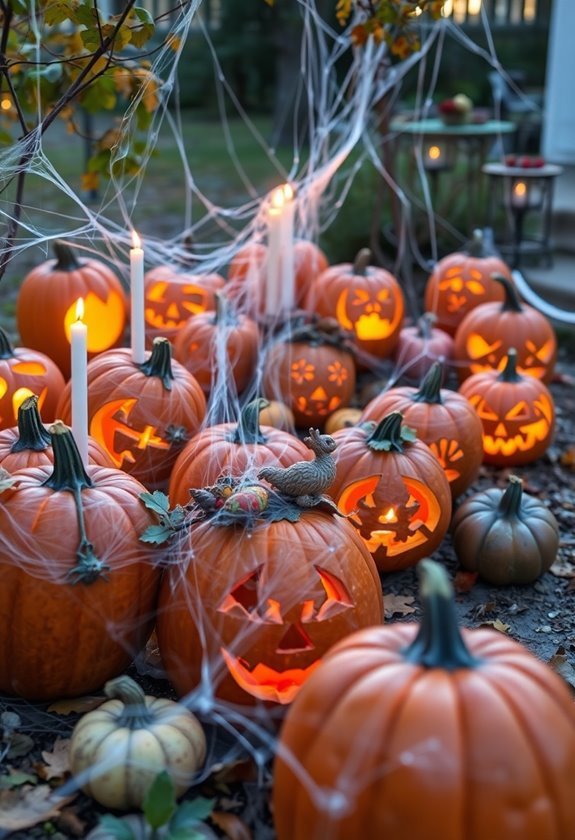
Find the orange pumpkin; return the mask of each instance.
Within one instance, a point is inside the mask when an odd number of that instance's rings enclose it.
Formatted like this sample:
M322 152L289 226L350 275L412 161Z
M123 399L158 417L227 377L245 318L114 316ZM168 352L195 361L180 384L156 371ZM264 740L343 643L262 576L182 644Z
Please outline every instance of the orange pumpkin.
M138 537L153 521L139 498L145 488L132 477L119 470L90 464L85 470L70 431L58 420L51 430L55 463L22 469L12 475L13 484L1 492L0 517L0 691L39 701L78 696L100 689L105 681L120 674L146 642L153 622L160 573L153 563L151 550Z
M439 260L428 279L425 290L425 309L436 316L436 326L453 336L464 317L481 303L503 301L504 297L503 288L492 280L492 274L503 275L511 281L512 277L511 270L501 258L490 253L486 249L482 230L476 230L465 250L452 253Z
M516 368L516 350L510 348L503 371L489 370L474 375L465 380L458 391L475 407L483 428L483 462L501 467L524 465L535 460L543 455L553 439L555 420L555 409L552 395L542 381L532 376L520 375Z
M451 586L442 567L426 559L420 563L422 615L421 624L400 622L361 630L334 646L300 691L286 715L276 752L273 787L273 814L278 840L322 837L355 840L558 840L575 836L575 800L572 783L575 773L575 704L563 680L519 643L493 629L461 630L457 627Z
M198 431L205 415L206 403L202 390L193 376L179 363L171 360L171 344L166 338L157 338L148 360L142 365L134 365L130 349L122 348L102 354L88 364L88 409L90 434L102 445L116 467L124 470L135 477L150 489L166 489L175 460L186 442ZM60 416L67 422L70 417L70 384L64 390L58 409Z
M435 362L419 388L411 387L393 387L377 396L366 405L362 413L361 422L372 421L378 422L392 411L401 412L404 422L415 430L419 439L428 445L439 461L449 483L453 500L465 491L477 477L483 458L482 425L476 411L466 398L455 391L441 387L443 366L440 362Z
M329 319L313 319L298 323L287 335L286 339L279 339L268 348L264 360L261 388L266 398L285 402L292 410L297 426L308 427L312 425L322 426L328 417L337 409L348 405L355 393L356 373L354 356L343 340L336 322Z
M257 367L260 338L259 329L255 321L242 314L236 315L222 296L217 294L216 311L199 314L189 319L180 329L174 341L174 356L197 380L206 396L210 395L214 382L224 383L229 389L231 377L235 385L236 392L240 395L247 386L254 375Z
M162 661L178 695L183 696L206 682L219 700L239 704L290 703L333 643L358 628L382 621L382 600L379 576L368 552L351 524L328 509L299 507L291 498L267 490L262 484L239 483L237 487L227 485L225 498L213 493L213 506L206 504L202 515L192 509L194 523L171 549L180 562L170 565L163 582L157 618L157 631ZM202 500L217 488L202 491Z
M434 313L425 313L414 325L402 327L393 356L396 367L396 379L409 382L419 383L437 360L447 364L451 361L454 351L454 340L445 330L434 327L435 319Z
M336 453L336 477L329 490L340 510L355 525L381 571L391 571L408 567L436 549L447 532L451 516L452 505L449 484L440 463L429 447L417 438L415 432L402 424L402 416L398 411L385 416L378 424L367 423L337 431L332 435L338 446Z
M259 320L263 316L265 296L267 247L260 243L250 243L237 252L229 265L227 294L236 303L237 309ZM295 301L296 306L302 304L309 290L321 272L327 268L329 263L325 255L317 245L307 240L299 240L294 243Z
M23 280L17 299L17 325L23 344L46 354L57 364L66 379L70 377L70 328L76 317L76 303L79 297L84 299L84 315L83 320L87 327L87 349L90 358L110 348L118 346L122 343L127 316L127 302L123 286L112 270L102 261L95 259L78 259L70 248L63 242L55 241L53 246L57 259L46 261L32 270Z
M65 383L64 377L55 363L45 354L32 349L21 347L13 349L6 334L0 327L0 429L10 428L17 422L19 406L30 396L37 395L39 404L50 421L54 420L57 403Z
M165 337L173 342L179 331L190 318L215 309L215 295L225 284L224 278L217 273L199 274L179 271L177 267L163 265L150 269L145 275L145 310L146 340L150 348L155 337Z
M501 275L494 275L493 279L503 286L505 293L503 305L497 302L482 304L467 315L458 327L455 339L454 358L458 375L460 381L475 373L491 369L502 370L509 348L514 347L517 352L517 368L520 373L530 375L547 383L551 381L557 356L557 342L552 324L545 316L533 307L521 303L512 281Z
M254 478L261 467L268 464L283 466L312 458L309 449L296 437L288 432L269 426L259 427L258 413L268 405L266 400L257 399L244 406L237 423L224 423L206 427L191 438L179 454L172 471L169 487L169 496L172 504L187 504L190 500L190 489L202 487L213 484L222 476L250 475Z
M0 466L11 473L20 469L53 463L53 453L50 434L43 424L38 408L38 396L32 396L25 399L18 411L18 422L16 426L0 431ZM103 466L113 467L113 463L105 451L93 437L88 438L88 454L89 462Z
M332 266L321 273L310 289L305 304L305 308L320 315L337 319L341 329L351 334L355 345L368 359L388 357L393 351L398 341L405 308L403 294L395 277L385 269L368 265L372 254L367 248L358 253L354 264L346 263Z

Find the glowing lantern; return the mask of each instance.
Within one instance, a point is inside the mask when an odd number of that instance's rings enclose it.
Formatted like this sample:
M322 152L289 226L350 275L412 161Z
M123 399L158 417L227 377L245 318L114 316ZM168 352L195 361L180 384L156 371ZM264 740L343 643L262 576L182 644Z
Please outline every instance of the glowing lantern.
M145 273L145 317L147 342L151 345L155 337L165 337L172 341L189 318L215 309L215 294L224 287L225 279L218 274L196 274L181 272L168 266L158 266Z
M236 391L239 395L247 387L257 368L260 334L257 323L243 314L236 315L222 295L216 293L216 311L202 313L189 319L179 331L174 342L174 356L189 372L193 374L207 396L216 382L225 383L228 388L232 378Z
M504 303L485 303L470 312L460 324L455 337L454 359L460 381L473 374L490 369L502 370L509 348L514 347L517 353L517 368L520 373L536 377L547 383L552 379L557 353L557 342L552 324L545 316L533 307L521 303L514 286L505 276L494 275L493 279L503 286L505 297Z
M290 333L287 341L279 341L271 346L265 357L262 378L262 391L267 398L284 402L292 409L297 426L323 425L326 419L336 410L348 405L355 391L356 376L354 359L351 350L347 348L335 321L314 319L306 323L302 322Z
M203 515L194 509L194 524L172 548L182 562L169 568L160 594L157 627L160 650L169 678L180 696L196 688L207 675L216 697L229 703L252 704L257 701L289 704L332 644L357 628L382 622L381 588L375 565L352 525L328 509L298 507L294 500L274 493L274 507L263 485L226 485L228 492L222 499L215 486L201 491Z
M62 242L57 241L53 244L57 260L48 260L31 271L23 280L17 299L17 325L23 343L48 355L58 366L66 379L70 374L70 328L76 317L76 300L83 297L85 310L83 320L87 327L89 357L121 344L125 328L127 308L126 297L120 281L106 264L96 259L78 260L72 250Z
M500 257L490 254L486 248L482 231L475 230L471 241L467 245L465 250L447 255L437 263L427 282L425 292L425 309L436 316L436 326L453 336L458 326L466 315L480 304L493 301L502 301L504 297L502 288L490 278L493 273L500 274L512 279L511 270Z
M88 382L90 434L101 444L112 460L115 466L134 476L150 489L166 489L172 467L180 451L188 439L198 431L205 414L206 404L203 392L194 377L177 362L171 360L171 345L167 339L156 338L150 358L142 365L134 365L128 348L112 350L100 355L88 364ZM70 415L70 384L63 392L58 408L59 414L66 422Z
M61 392L65 384L64 377L55 363L45 354L32 349L21 347L14 349L4 331L0 328L0 429L12 428L17 423L19 407L29 397L35 394L38 398L38 403L48 421L54 420L57 403Z
M352 333L356 347L371 357L385 358L391 354L397 343L404 313L404 301L401 289L395 277L385 269L368 265L372 254L367 248L359 252L353 265L347 263L333 266L325 270L311 287L305 303L307 309L320 315L336 318L342 330Z
M550 392L541 380L531 376L521 375L516 370L516 351L511 348L502 371L488 370L469 377L460 387L459 391L475 407L483 428L483 462L499 466L513 466L527 464L542 456L553 439L555 414L554 402Z
M333 436L339 446L336 453L337 473L330 490L340 509L356 527L382 572L408 567L435 550L447 532L452 508L450 488L441 464L428 446L416 438L415 432L402 424L402 414L395 412L388 415L378 424L364 424L336 431Z
M373 421L378 422L392 411L401 412L405 423L416 431L419 439L428 445L439 461L449 482L453 500L465 491L477 477L483 459L482 426L476 411L465 397L451 389L441 388L443 365L439 362L435 362L419 388L411 387L395 387L383 392L368 403L363 410L360 422Z
M236 303L237 309L257 319L264 315L265 295L267 247L259 243L250 243L240 250L234 257L229 266L227 294ZM301 306L308 291L318 277L328 266L328 261L324 253L312 242L305 240L297 240L294 245L295 287L295 303Z

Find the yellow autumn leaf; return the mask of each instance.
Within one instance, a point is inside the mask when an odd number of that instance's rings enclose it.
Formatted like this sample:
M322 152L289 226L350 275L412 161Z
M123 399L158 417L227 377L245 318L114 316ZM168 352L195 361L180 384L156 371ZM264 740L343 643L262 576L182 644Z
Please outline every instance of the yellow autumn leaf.
M175 52L180 48L181 42L181 38L173 33L167 38L166 42L166 46ZM270 0L265 0L271 5L273 1L270 3Z

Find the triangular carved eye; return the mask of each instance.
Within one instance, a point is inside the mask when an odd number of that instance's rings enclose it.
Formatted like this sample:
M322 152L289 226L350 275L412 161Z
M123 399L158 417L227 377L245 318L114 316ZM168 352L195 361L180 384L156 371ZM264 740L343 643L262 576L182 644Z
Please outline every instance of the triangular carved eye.
M335 613L353 606L352 600L343 582L323 568L316 566L316 569L325 592L325 599L319 607L315 620L320 621L325 620L332 617Z
M364 304L369 300L370 296L368 292L362 289L355 289L354 292L355 297L352 299L351 304L355 306L359 305Z
M487 403L484 399L477 395L473 395L470 399L471 404L476 408L479 418L489 420L498 421L499 417L496 413Z
M510 410L506 413L505 418L507 420L524 419L529 416L529 413L527 403L523 400L518 403Z
M219 612L242 614L251 618L260 618L257 616L258 598L258 586L261 575L262 566L260 566L235 585L228 595L227 594L218 608Z

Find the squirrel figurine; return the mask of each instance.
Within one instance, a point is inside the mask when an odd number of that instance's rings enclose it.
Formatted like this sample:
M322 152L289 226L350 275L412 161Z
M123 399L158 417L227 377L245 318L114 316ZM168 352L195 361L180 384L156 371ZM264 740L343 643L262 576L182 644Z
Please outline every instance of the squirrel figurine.
M330 487L334 480L336 472L335 461L331 456L337 445L335 440L331 436L320 433L318 429L310 428L308 436L303 441L307 447L315 453L314 461L299 461L287 467L264 466L258 473L258 478L267 481L282 494L292 497L297 504L302 507L311 507L316 505L322 493Z

